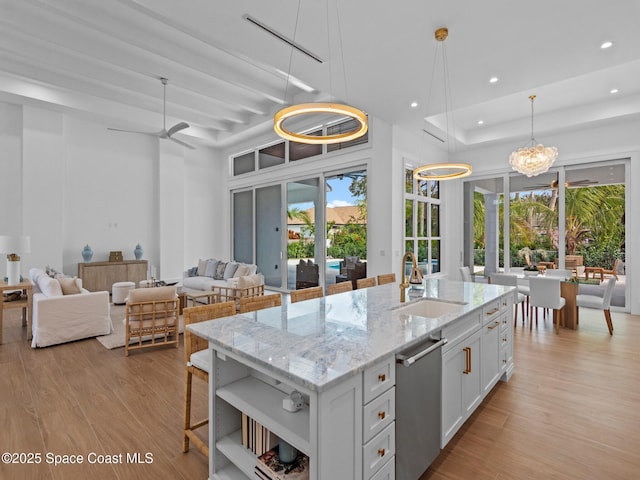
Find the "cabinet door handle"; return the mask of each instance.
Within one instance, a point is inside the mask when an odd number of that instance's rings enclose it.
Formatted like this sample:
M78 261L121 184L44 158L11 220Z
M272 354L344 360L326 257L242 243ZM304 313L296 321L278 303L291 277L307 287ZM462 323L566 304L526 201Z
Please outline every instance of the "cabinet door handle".
M492 315L497 312L499 311L499 307L495 307L493 310L486 312L487 317L488 316Z
M384 419L386 415L385 411L382 411L378 412L378 417L381 421L382 420Z
M380 457L383 457L385 454L385 450L384 448L380 448L377 453L378 453Z
M501 324L500 323L499 321L495 321L494 324L488 327L488 330L492 330L497 327L497 326Z
M380 382L384 382L386 379L386 375L384 374L380 374L378 375L378 379Z
M471 371L471 348L469 347L464 347L463 351L465 352L465 369L462 374L469 374Z

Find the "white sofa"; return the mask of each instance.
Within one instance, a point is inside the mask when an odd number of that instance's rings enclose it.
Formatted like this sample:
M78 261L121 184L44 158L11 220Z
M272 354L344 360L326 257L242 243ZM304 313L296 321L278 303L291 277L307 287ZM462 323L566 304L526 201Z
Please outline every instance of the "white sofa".
M264 278L262 274L257 273L257 266L253 264L247 264L236 262L226 262L215 259L200 259L197 266L183 272L182 291L186 293L199 293L212 291L217 294L217 301L237 300L241 297L259 295L264 293Z
M76 278L51 278L42 270L33 268L30 272L31 281L34 285L33 289L32 348L49 346L86 338L109 334L113 330L110 313L109 291L90 292L82 288L81 280Z

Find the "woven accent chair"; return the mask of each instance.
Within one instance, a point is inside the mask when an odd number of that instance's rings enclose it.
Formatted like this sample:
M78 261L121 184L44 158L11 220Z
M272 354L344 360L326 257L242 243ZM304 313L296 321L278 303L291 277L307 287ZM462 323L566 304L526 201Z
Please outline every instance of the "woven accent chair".
M378 285L381 285L391 283L395 283L396 281L396 277L395 273L390 273L388 274L381 274L377 276L377 281Z
M249 297L242 297L239 301L240 304L239 309L239 313L244 313L251 312L266 308L281 306L282 302L280 293L276 293L272 294Z
M312 287L299 290L294 290L290 292L290 299L291 303L295 303L301 301L316 298L320 298L324 296L323 287L319 286L317 287Z
M166 286L164 287L132 289L128 295L126 305L125 330L125 356L129 356L129 350L139 349L167 345L174 345L177 349L179 340L178 322L179 316L179 300L175 286Z
M186 329L186 325L228 316L236 315L235 300L225 302L185 308L183 312L185 327L184 336L185 368L185 390L183 444L183 452L188 452L190 440L207 458L209 454L209 447L195 434L195 430L208 424L208 418L195 423L191 423L191 409L192 379L194 375L208 383L208 373L211 361L210 353L207 340L197 336Z
M346 292L352 291L353 289L352 283L349 280L344 282L340 282L335 284L331 284L327 286L327 294L330 295Z
M374 277L369 277L361 279L357 279L356 283L358 289L367 288L376 286L376 278Z

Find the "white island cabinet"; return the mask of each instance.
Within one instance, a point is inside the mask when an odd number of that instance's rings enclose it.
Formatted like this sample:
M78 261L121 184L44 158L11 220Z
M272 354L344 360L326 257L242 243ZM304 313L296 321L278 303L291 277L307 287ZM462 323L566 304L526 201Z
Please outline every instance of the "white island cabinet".
M459 379L443 385L443 397L456 398L460 407L453 431L457 429L484 396L485 377L482 372L484 357L496 360L499 372L512 371L512 349L504 340L510 332L499 322L495 328L496 337L483 346L483 325L503 319L499 311L486 317L486 305L493 301L511 305L512 287L481 285L443 280L426 280L420 298L413 297L411 303L417 304L426 297L451 302L461 306L454 312L419 311L421 307L402 310L397 285L389 284L234 316L189 326L194 333L208 339L212 354L209 381L209 411L210 479L255 479L256 456L242 443L242 418L244 413L309 457L309 480L355 479L360 480L391 480L395 478L396 394L395 355L440 332L450 336L450 342L443 354L443 373L446 379ZM294 413L284 410L282 402L294 389L303 394L304 406ZM465 385L461 379L468 360L476 377L473 386ZM490 369L493 383L495 367L493 363Z

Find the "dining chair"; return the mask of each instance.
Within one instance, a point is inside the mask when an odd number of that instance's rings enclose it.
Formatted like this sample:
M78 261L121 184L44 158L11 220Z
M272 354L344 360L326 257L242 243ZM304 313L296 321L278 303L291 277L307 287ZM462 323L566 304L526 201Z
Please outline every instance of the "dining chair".
M323 287L317 286L298 290L294 290L290 292L290 299L291 303L295 303L301 301L316 298L320 298L324 296L324 292Z
M464 282L474 282L474 279L468 266L464 266L459 268L461 275L463 283Z
M275 294L262 295L247 297L241 297L239 300L239 313L246 313L277 306L281 306L282 302L280 293L273 293Z
M391 283L395 283L396 281L396 277L395 273L389 273L387 274L381 274L377 276L377 280L379 286L380 285Z
M492 284L507 286L512 286L518 288L518 278L516 275L501 273L493 273L489 275L489 282ZM525 322L525 310L526 296L518 291L516 291L516 297L514 303L515 310L514 315L514 327L516 326L518 314L518 305L521 305L523 326Z
M611 277L606 282L604 292L602 297L593 295L579 294L576 297L576 304L578 308L578 315L580 307L598 309L603 310L605 318L610 335L613 335L613 328L610 311L610 306L614 289L616 282L616 277Z
M208 424L208 418L194 423L191 422L192 379L194 375L208 383L208 376L211 360L210 352L207 340L192 333L186 327L187 325L233 315L236 314L235 301L209 304L199 306L184 308L183 315L185 327L184 332L185 372L184 417L183 440L183 452L188 452L190 440L207 458L209 454L209 448L194 431Z
M529 316L530 330L532 327L532 309L536 306L536 326L538 323L538 308L553 309L554 313L554 321L556 333L559 333L559 329L561 320L561 315L564 315L564 307L567 301L560 295L560 279L538 276L529 277L530 295L530 302Z
M357 279L356 283L357 285L357 289L367 288L376 286L376 278L374 277L366 277L368 278Z
M352 291L353 289L352 282L348 281L344 281L338 283L327 285L327 294L330 295L346 292Z

